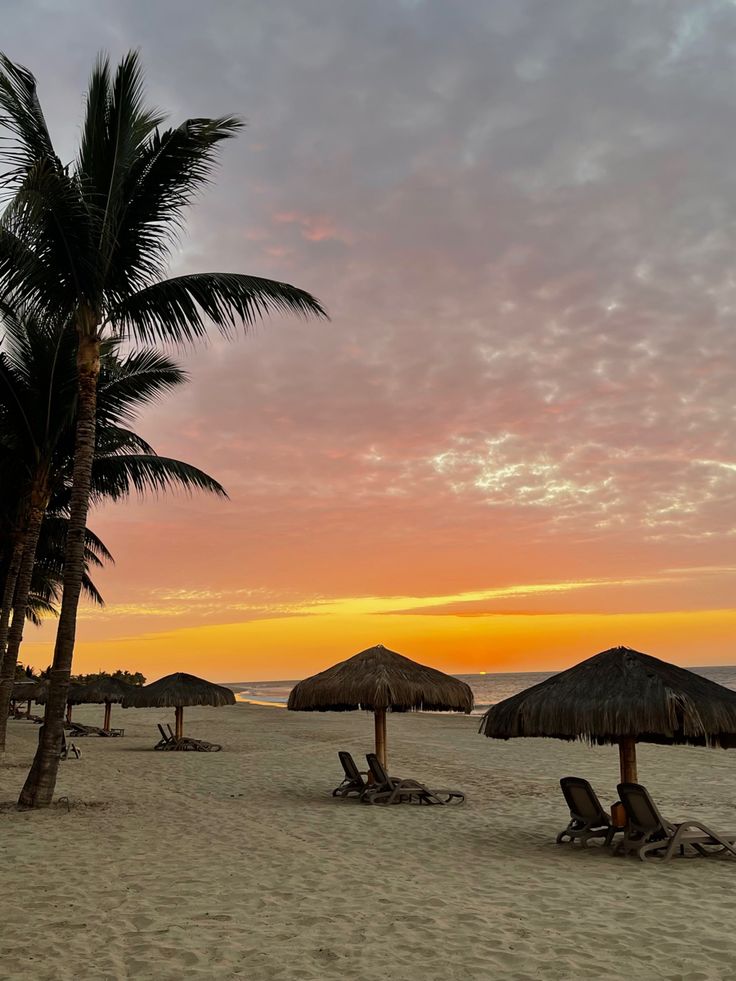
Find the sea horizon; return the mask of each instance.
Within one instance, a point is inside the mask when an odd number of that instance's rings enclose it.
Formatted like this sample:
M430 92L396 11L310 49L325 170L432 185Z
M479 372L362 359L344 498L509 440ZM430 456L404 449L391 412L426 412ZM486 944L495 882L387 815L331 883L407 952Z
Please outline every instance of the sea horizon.
M452 675L468 683L473 691L475 702L473 714L481 714L490 706L544 681L560 671L528 671L524 672L489 672ZM284 680L227 682L222 685L235 691L237 702L285 708L290 690L301 679L282 679ZM691 666L686 668L736 692L736 665L714 665L710 666Z

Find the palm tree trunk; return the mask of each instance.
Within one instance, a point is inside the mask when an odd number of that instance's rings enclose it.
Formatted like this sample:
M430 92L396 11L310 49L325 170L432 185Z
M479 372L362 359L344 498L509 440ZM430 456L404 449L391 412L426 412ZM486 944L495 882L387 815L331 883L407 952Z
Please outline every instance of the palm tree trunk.
M14 542L4 584L0 612L0 667L3 662L7 644L10 620L16 588L17 579L24 552L24 537L21 533L14 536Z
M77 613L84 570L84 549L92 470L95 447L97 387L100 365L100 344L91 310L81 310L78 323L80 336L77 358L78 400L73 478L64 565L63 593L44 721L39 737L39 743L33 763L19 798L20 807L49 807L53 797L60 758L65 709L74 651Z
M11 625L7 637L7 648L0 673L0 754L5 751L8 714L15 678L15 671L25 623L39 537L49 497L45 491L45 481L43 477L34 488L31 495L31 502L25 536L25 544L17 577Z

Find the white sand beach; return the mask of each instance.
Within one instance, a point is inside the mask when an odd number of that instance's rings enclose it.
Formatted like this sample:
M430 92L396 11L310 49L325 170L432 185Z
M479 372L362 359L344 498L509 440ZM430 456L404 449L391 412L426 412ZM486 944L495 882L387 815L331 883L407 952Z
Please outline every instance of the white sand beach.
M361 713L307 714L249 705L218 709L186 709L186 732L225 744L221 754L153 753L157 720L171 721L163 710L113 710L113 724L126 726L124 739L78 738L83 756L62 764L56 797L69 799L43 813L20 813L11 808L30 764L38 729L28 722L10 722L8 757L0 767L2 865L0 899L0 978L63 981L230 979L294 981L304 979L449 979L705 981L736 978L736 859L682 859L664 867L614 857L600 848L557 847L553 838L568 818L556 780L569 772L589 777L605 802L614 799L618 760L616 750L545 740L492 741L477 735L477 718L411 715L388 718L391 772L467 791L468 803L461 808L373 807L329 797L340 776L336 751L343 747L358 756L371 748L372 718ZM736 752L642 746L639 755L640 777L669 817L699 816L718 828L736 831ZM99 723L102 707L75 708L78 720Z

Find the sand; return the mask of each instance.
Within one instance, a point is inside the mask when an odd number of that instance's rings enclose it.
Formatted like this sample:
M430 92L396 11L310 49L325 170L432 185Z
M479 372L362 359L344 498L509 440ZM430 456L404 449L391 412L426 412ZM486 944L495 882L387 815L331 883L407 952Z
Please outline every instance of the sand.
M461 808L371 807L329 797L339 778L336 749L349 748L356 756L370 748L371 718L361 713L307 714L241 704L231 708L186 710L185 723L189 734L223 742L221 754L154 753L155 723L168 717L161 710L113 710L113 723L127 728L124 739L78 738L83 758L62 763L56 797L68 799L47 812L19 813L10 807L22 784L38 732L30 722L10 722L9 753L0 768L0 978L64 981L219 979L403 979L486 979L580 981L611 979L701 981L736 978L736 859L678 860L665 867L615 857L595 846L586 850L553 844L567 816L556 780L567 772L590 777L604 801L615 798L617 751L546 740L491 741L477 735L476 718L411 715L388 718L391 772L468 791L468 803ZM639 774L669 817L701 816L717 827L736 830L736 753L686 748L642 747ZM74 710L79 721L99 722L103 708L87 705Z

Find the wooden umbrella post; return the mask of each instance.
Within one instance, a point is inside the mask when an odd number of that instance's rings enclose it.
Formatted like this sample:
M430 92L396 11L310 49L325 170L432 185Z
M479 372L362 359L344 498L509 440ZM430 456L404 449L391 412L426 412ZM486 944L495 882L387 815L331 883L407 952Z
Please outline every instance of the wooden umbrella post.
M72 720L72 704L69 702L67 702L66 715L66 722L71 724Z
M621 779L621 783L638 783L637 763L636 754L636 741L634 737L622 737L619 741L620 771Z
M387 769L386 738L386 709L377 709L374 711L375 731L375 749L376 755L385 769Z
M180 705L175 707L175 735L177 739L183 738L183 706Z
M103 727L104 731L109 731L111 722L111 703L109 700L104 703L105 705Z

